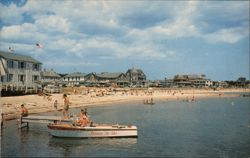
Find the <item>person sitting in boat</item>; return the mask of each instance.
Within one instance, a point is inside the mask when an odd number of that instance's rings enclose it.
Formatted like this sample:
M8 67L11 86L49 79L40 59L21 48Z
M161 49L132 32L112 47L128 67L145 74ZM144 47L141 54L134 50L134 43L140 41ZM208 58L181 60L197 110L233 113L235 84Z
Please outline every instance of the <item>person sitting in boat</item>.
M21 104L21 116L24 117L28 116L28 109L23 105L25 104Z
M82 108L79 115L79 118L84 117L85 113L85 112Z
M87 112L85 110L81 109L80 115L78 120L77 123L79 125L83 127L88 125L91 121L90 120L87 116Z

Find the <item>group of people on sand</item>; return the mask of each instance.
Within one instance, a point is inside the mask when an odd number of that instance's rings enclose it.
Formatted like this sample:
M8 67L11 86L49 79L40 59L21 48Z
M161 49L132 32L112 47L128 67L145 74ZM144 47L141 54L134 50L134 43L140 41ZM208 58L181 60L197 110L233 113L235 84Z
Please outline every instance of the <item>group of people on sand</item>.
M78 117L78 118L75 123L76 125L83 126L87 126L92 124L92 123L87 115L87 110L85 107L84 111L82 108L80 113ZM67 94L63 94L64 105L63 108L63 117L64 119L68 119L70 118L69 113L69 108L70 102L68 96L67 98ZM23 118L24 117L28 116L28 109L23 105L25 104L21 104L21 109L20 114ZM57 103L58 105L57 99L54 105L57 109Z
M69 108L69 105L70 103L68 98L66 94L63 94L64 104L63 113L64 119L69 119L69 110L68 112ZM28 109L23 105L25 104L21 104L21 107L20 114L23 118L24 117L28 116ZM54 108L57 109L58 103L56 99L54 103Z
M149 99L151 100L147 99L142 102L145 104L154 104L153 98Z

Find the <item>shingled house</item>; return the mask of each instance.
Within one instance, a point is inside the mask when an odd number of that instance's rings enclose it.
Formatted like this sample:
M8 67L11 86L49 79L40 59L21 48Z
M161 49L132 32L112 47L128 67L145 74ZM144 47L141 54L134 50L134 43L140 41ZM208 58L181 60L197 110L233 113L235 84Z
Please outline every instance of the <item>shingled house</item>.
M61 76L53 70L54 69L48 70L44 69L41 73L41 81L43 85L54 84L58 84L56 83L60 82L61 78Z
M133 86L142 86L145 84L146 80L146 76L141 69L131 68L133 69L127 69L129 70L125 73L120 72L108 73L110 72L95 73L90 73L85 76L85 85L100 86L105 86L116 85L120 87Z
M20 54L1 51L0 52L0 65L1 87L1 91L3 95L9 95L6 93L16 93L14 92L23 93L28 93L32 91L37 91L38 86L37 82L41 79L40 72L41 74L42 63L39 61L29 56Z
M124 73L119 72L115 73L103 72L99 74L96 74L96 76L97 82L98 80L100 84L104 84L107 83L111 84L115 84L119 86L124 86L128 85L128 82L126 77Z
M67 74L67 75L63 77L63 82L68 86L75 86L79 85L85 81L85 78L86 74L84 73L79 72L75 72L73 73Z
M174 79L173 80L176 85L180 86L184 86L201 87L209 87L213 85L213 82L211 80L204 78L207 77L203 74L201 75L191 74L189 75L178 75L174 76Z
M127 86L129 82L128 81L125 74L120 72L112 73L107 72L103 72L98 74L94 73L90 73L85 76L86 80L85 81L86 84L89 84L103 86L109 86L113 84L120 86Z
M126 73L126 76L128 80L129 81L131 86L141 86L145 84L146 80L146 76L142 70L141 69L131 68L133 69L128 69Z

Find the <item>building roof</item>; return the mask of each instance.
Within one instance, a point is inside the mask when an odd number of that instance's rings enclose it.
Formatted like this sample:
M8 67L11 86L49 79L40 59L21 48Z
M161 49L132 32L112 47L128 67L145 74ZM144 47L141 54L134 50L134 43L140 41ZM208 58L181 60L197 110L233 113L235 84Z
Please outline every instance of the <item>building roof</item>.
M174 75L174 80L186 80L188 78L187 75L176 75L175 77Z
M25 55L19 54L8 52L0 51L0 57L7 59L10 59L20 61L30 62L33 63L42 64L41 62L29 56Z
M75 73L71 73L63 77L85 77L87 75L85 73L77 72L73 72Z
M49 77L56 77L60 78L61 76L54 71L52 70L48 70L50 71L45 71L41 72L42 74L42 76L46 77L44 76Z
M203 77L201 75L191 74L186 76L190 79L202 79Z
M132 69L128 69L127 72L128 74L128 72L136 74L136 73L139 74L144 74L142 70L141 69L137 69L133 67Z
M193 80L202 79L206 79L204 77L206 76L203 75L190 74L188 75L177 75L173 78L176 80Z
M119 72L115 73L103 72L99 74L96 74L97 77L104 78L118 78L119 76L123 74L124 73Z

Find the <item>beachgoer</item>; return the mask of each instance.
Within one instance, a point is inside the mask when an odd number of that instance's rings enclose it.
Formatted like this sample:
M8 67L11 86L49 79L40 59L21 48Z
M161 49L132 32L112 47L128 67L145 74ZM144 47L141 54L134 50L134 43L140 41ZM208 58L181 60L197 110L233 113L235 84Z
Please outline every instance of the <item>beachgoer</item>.
M84 111L86 116L88 117L87 114L87 108L85 108Z
M28 116L28 111L26 107L24 107L24 104L21 104L21 116L24 117Z
M87 115L87 109L85 107L84 116L86 120L86 122L85 126L90 124L91 122L91 121Z
M58 101L56 99L54 103L54 108L57 109L58 105Z
M50 94L47 98L48 101L52 101L51 95Z
M43 96L44 101L46 98L46 94L45 93L42 94Z
M1 122L0 120L1 124L1 128L0 126L1 130L3 126L3 114L1 110L0 118Z
M151 98L151 105L153 102L153 98Z
M192 101L195 101L194 95L192 98Z
M79 115L79 119L80 118L84 116L84 110L82 108Z
M63 114L65 119L69 119L69 111L68 113L69 107L69 99L66 94L63 94L64 104Z
M79 118L80 119L76 122L81 125L79 126L85 127L83 126L87 126L90 122L90 121L87 115L87 111L86 111L82 109L81 110Z

